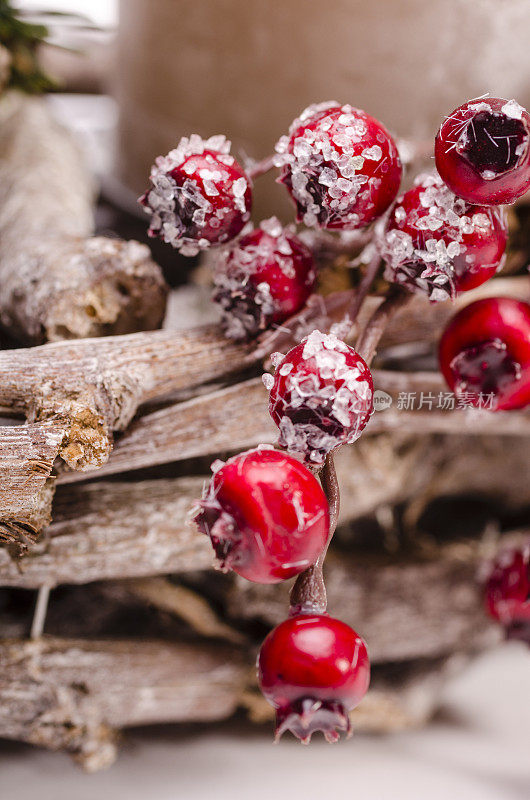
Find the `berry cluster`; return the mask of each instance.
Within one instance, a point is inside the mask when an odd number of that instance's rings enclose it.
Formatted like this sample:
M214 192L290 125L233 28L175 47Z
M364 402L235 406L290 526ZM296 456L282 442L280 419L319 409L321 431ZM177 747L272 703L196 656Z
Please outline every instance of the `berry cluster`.
M297 220L310 228L349 232L379 221L373 235L377 255L350 304L351 313L338 328L298 335L287 354L275 353L270 357L276 373L262 376L270 395L269 411L280 432L277 449L264 445L212 465L213 475L196 507L195 523L210 539L219 567L258 583L276 583L296 576L289 617L264 640L258 659L260 687L277 712L277 736L289 729L305 743L317 729L331 742L350 732L349 714L368 690L370 669L365 643L349 626L327 615L321 565L336 522L338 499L333 480L333 452L357 440L373 412L373 383L369 365L382 330L380 325L395 301L417 292L438 303L481 285L501 268L508 237L501 203L512 202L530 187L530 116L514 101L483 99L464 104L443 122L434 144L438 174L419 176L411 189L397 198L403 171L395 142L382 124L361 110L334 102L307 107L277 144L275 156L246 170L230 155L230 143L222 136L184 138L167 156L158 158L151 172L151 187L139 200L151 216L150 231L189 257L216 245L213 298L220 307L227 337L248 341L269 328L287 331L293 338L291 325L317 288L315 256L290 225L287 229L274 217L251 228L252 180L275 166L296 207ZM440 367L453 392L467 394L476 406L483 394L494 394L497 409L516 409L530 404L530 305L510 298L491 298L470 304L452 319L440 342ZM528 553L496 566L488 586L488 611L505 623L528 619ZM349 331L382 260L392 291L367 325L356 350L336 335L338 330Z

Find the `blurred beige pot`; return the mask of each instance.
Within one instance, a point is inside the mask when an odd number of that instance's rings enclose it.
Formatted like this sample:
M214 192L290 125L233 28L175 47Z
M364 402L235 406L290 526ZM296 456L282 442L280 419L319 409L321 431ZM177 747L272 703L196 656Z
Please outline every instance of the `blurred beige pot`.
M194 131L204 135L222 132L232 139L236 152L258 158L266 156L294 116L311 102L335 99L365 108L400 136L432 137L442 116L466 99L488 92L516 99L530 106L530 76L528 48L530 37L530 0L267 0L121 0L116 94L121 108L118 178L137 193L143 190L152 158L174 146L180 136ZM258 197L258 214L270 214L284 198L284 191L267 180Z

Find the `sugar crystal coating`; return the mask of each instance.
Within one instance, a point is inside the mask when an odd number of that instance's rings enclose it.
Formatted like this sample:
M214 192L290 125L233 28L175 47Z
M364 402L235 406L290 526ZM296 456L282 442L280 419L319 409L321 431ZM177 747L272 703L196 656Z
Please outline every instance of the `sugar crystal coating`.
M215 289L214 300L222 307L225 332L232 339L243 339L253 336L271 325L281 323L301 309L315 287L316 273L313 257L308 247L288 228L284 228L276 217L261 222L259 227L219 253L214 276Z
M289 451L302 455L306 462L318 465L322 463L327 454L343 444L354 442L360 435L370 417L373 406L373 384L370 371L361 357L349 346L332 334L326 334L315 330L281 360L276 362L276 374L269 401L269 410L280 431L279 443Z
M437 175L419 175L414 188L399 197L382 231L378 232L378 247L386 264L385 279L404 286L411 291L426 294L433 303L452 298L459 292L474 288L493 276L502 265L507 239L506 225L502 209L472 205L453 194Z
M225 243L237 236L250 218L251 190L249 179L230 152L230 143L223 135L213 136L206 140L194 134L181 139L177 147L165 156L159 156L152 167L150 177L150 187L139 200L151 217L149 231L150 236L158 236L186 256L193 256L212 245Z
M396 147L390 135L381 124L362 110L333 101L308 107L291 125L288 136L283 136L276 145L275 165L282 168L280 181L286 185L297 207L299 221L310 227L351 230L365 226L384 213L398 192L401 176L401 165Z

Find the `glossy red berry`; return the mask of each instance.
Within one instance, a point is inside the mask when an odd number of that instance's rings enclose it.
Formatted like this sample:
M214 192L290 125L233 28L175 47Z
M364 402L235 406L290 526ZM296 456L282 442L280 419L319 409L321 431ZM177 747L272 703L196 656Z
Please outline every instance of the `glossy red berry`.
M226 333L230 338L241 339L253 336L271 325L281 323L302 308L315 287L316 281L316 268L311 251L291 230L285 229L275 217L261 223L259 228L239 239L218 259L214 278L215 288L214 299L222 307Z
M465 396L468 404L501 410L522 408L530 403L530 304L506 297L481 299L463 308L448 324L441 339L439 351L440 367L450 387L457 395ZM492 403L484 401L489 397Z
M230 142L223 136L214 136L206 140L195 134L188 138L182 138L177 147L164 157L158 157L152 168L150 178L151 186L139 200L151 217L149 235L159 237L187 256L192 256L212 245L225 243L237 236L249 219L252 198L249 178L230 152Z
M442 124L436 138L435 147L436 167L441 177L453 192L471 203L499 205L513 202L530 189L530 114L514 100L507 101L499 98L484 98L470 101L457 108Z
M526 548L501 553L493 565L486 586L485 602L488 613L518 638L524 638L530 645L530 544Z
M444 184L438 176L422 175L412 189L399 197L378 240L381 254L386 264L385 279L400 284L414 292L427 294L431 301L442 301L478 286L493 276L502 265L507 239L507 230L502 209L474 206L455 196Z
M209 536L221 568L233 570L248 580L260 583L276 583L296 575L315 562L327 541L329 533L329 513L327 500L317 479L302 463L285 453L263 447L236 455L216 469L200 503L196 522L200 530Z
M276 368L275 377L264 375L264 383L270 391L269 411L280 432L279 443L289 451L302 455L305 461L317 465L321 465L327 454L342 444L355 442L369 420L373 407L373 383L370 370L362 358L350 347L334 335L314 331L286 355L276 354L273 362Z
M341 731L351 735L351 724L347 713L357 706L367 692L370 679L370 666L365 643L354 630L341 621L325 615L304 614L285 620L268 635L261 648L258 659L258 674L261 691L277 712L276 738L289 730L304 743L308 743L314 731L322 731L329 742L338 741Z
M395 142L382 124L362 110L333 102L308 107L291 125L288 136L282 137L276 147L278 155L275 163L282 169L279 181L286 185L297 208L298 219L310 227L346 230L356 229L369 224L387 210L398 192L401 179L402 169Z

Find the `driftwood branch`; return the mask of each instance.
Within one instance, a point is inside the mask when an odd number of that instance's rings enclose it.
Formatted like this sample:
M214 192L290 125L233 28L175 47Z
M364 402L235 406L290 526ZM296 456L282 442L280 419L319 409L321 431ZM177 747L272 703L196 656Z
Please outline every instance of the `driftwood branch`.
M33 642L8 640L0 643L0 736L29 742L53 749L67 749L88 770L93 771L110 765L116 756L115 731L123 727L167 722L210 721L226 718L235 711L246 681L248 664L237 649L211 643L204 644L168 643L157 641L94 641L47 638Z
M151 259L149 249L142 244L101 237L90 238L93 228L93 184L83 158L71 136L54 121L44 100L13 92L2 97L0 106L0 322L13 335L28 343L122 333L159 327L164 315L166 288L160 269Z
M49 477L64 434L64 428L58 423L48 421L39 424L23 426L11 426L0 427L0 507L2 511L0 525L0 543L7 544L9 552L22 553L37 540L39 532L50 522L53 490Z
M39 347L0 352L0 406L26 414L30 421L54 419L65 425L66 433L59 454L72 468L82 470L99 466L107 460L111 449L112 432L126 427L141 404L239 370L247 361L247 347L231 343L221 337L216 327L179 332L160 331L97 339L50 343Z
M88 771L95 771L109 766L116 759L118 730L132 726L180 722L208 722L228 718L239 707L246 707L252 720L262 722L272 717L272 709L255 690L255 653L206 641L194 643L151 641L66 639L47 637L35 642L5 640L0 643L0 736L69 752ZM453 667L451 659L422 659L400 665L383 665L374 669L369 693L352 715L355 729L382 732L414 727L425 723L436 707L441 689Z

